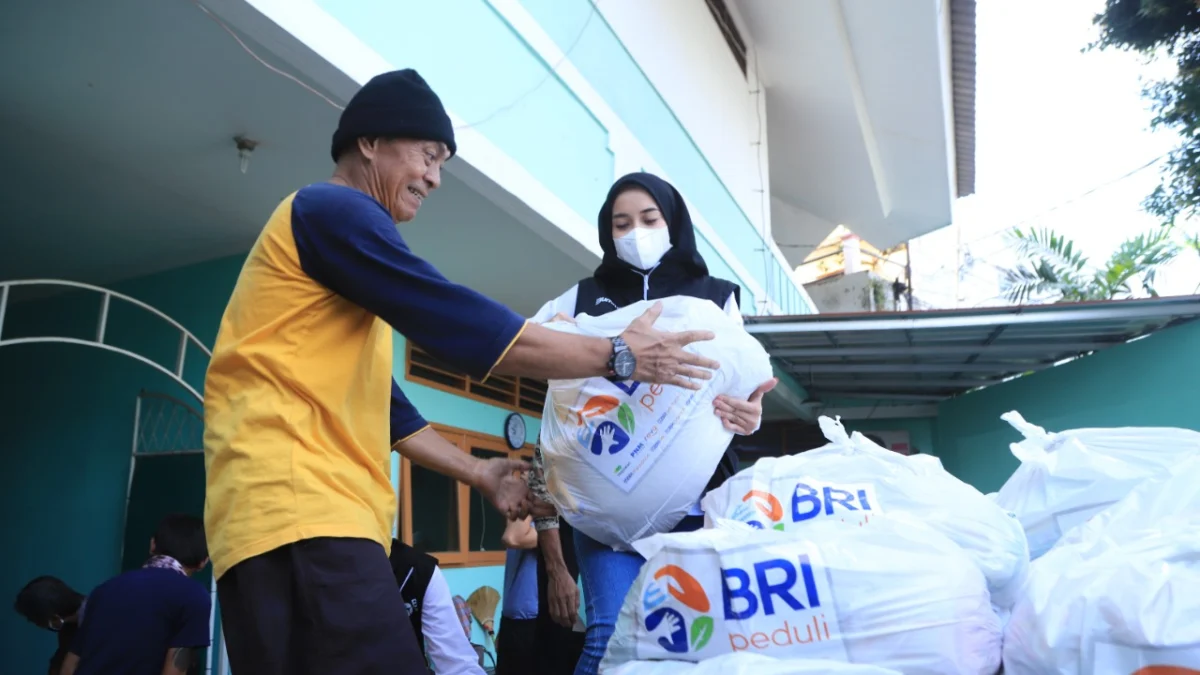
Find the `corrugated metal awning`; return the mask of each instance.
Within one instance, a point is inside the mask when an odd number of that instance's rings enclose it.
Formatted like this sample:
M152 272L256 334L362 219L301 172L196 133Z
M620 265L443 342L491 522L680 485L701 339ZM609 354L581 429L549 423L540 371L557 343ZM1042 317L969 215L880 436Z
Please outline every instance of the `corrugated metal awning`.
M1200 296L1155 299L960 310L747 318L747 329L764 343L772 357L808 391L810 398L825 402L847 399L865 399L884 404L931 404L977 388L989 386L1021 374L1043 370L1071 358L1119 345L1162 329L1200 317Z

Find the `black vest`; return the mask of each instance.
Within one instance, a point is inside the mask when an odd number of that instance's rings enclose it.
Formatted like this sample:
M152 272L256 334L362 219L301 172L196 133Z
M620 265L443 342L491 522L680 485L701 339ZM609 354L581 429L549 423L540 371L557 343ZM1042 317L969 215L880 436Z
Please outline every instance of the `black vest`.
M707 276L690 281L675 294L711 300L722 310L732 294L740 307L740 286L731 282L711 276ZM584 314L598 316L606 314L619 308L615 302L605 296L602 288L594 277L589 277L578 282L575 315ZM706 493L719 487L723 482L737 473L738 467L737 457L731 446L726 449L714 473L705 489ZM655 299L655 295L651 294L651 299Z
M425 655L425 643L422 631L422 617L424 597L438 563L433 557L418 551L398 540L393 539L390 560L394 575L423 655Z

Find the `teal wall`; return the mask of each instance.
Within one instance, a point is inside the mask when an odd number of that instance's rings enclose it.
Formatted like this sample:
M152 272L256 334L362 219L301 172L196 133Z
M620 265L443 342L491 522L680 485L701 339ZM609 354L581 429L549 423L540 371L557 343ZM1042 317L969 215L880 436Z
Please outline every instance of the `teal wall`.
M424 3L398 3L385 0L316 0L319 5L395 67L416 67L437 91L445 104L523 166L588 221L592 221L615 175L607 130L552 71L554 64L546 63L485 0L442 0ZM521 0L523 4L681 190L687 196L762 288L768 289L786 314L811 312L783 266L763 251L763 239L666 103L589 0ZM702 233L697 242L714 275L739 281ZM760 313L756 298L746 291L742 300L746 313ZM424 26L404 32L404 39L397 39L396 26ZM449 44L470 45L471 49L452 49Z
M141 460L133 489L133 506L126 534L121 529L132 439L135 398L141 389L163 392L200 408L199 402L165 375L131 359L94 348L64 345L35 345L0 348L0 404L6 415L0 450L4 461L0 507L9 517L3 533L12 550L26 552L0 558L0 590L10 601L25 582L44 573L59 576L83 593L120 571L123 551L127 567L141 563L157 519L168 511L185 510L201 515L203 503L203 457L164 457ZM112 285L112 289L144 301L174 318L211 346L244 257L239 255ZM19 293L8 309L3 338L48 335L88 338L94 335L100 296L72 292L46 299L22 302ZM499 437L507 410L404 381L404 339L396 336L396 374L408 396L430 421ZM106 340L173 368L178 332L148 313L114 301ZM0 650L7 672L39 672L54 649L54 636L29 626L11 611L0 612ZM502 590L503 567L447 570L452 592L466 597L481 584ZM200 350L189 351L184 380L201 392L207 363ZM537 438L540 420L526 416L529 439ZM481 633L473 641L486 644Z
M174 468L190 463L190 476L173 475L171 483L157 484L153 473L173 467L144 465L135 487L135 499L146 511L132 515L129 541L122 536L121 528L132 441L135 398L143 387L189 401L190 395L166 376L131 359L89 347L62 345L9 346L0 349L0 404L5 420L0 448L5 466L0 493L0 512L6 513L5 542L17 554L0 557L0 592L8 603L27 580L42 574L55 574L83 593L120 571L121 552L128 547L136 565L148 548L149 533L164 509L185 509L201 515L203 476L195 459L149 461L173 463ZM210 345L242 260L230 258L114 285L113 290L132 295L168 313ZM9 308L4 328L4 338L46 335L89 337L95 332L100 296L70 293L38 301L22 302L18 293ZM142 311L114 302L107 330L108 342L148 356L172 368L179 333ZM29 626L12 611L0 611L0 652L5 662L4 673L42 672L55 646L54 636ZM199 390L206 364L195 348L189 354L184 379Z
M948 469L986 493L996 491L1018 465L1008 445L1021 439L1020 435L999 417L1003 413L1016 409L1030 422L1053 431L1084 427L1165 426L1200 429L1197 402L1200 398L1200 322L1193 322L1044 371L939 404L935 443Z

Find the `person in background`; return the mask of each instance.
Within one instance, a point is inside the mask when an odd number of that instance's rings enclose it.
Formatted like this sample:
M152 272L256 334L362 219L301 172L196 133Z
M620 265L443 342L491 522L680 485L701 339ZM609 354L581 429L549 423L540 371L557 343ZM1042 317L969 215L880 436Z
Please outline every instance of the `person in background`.
M526 515L528 491L518 472L529 468L522 462L502 458L483 460L461 451L431 428L393 380L393 333L399 332L437 358L483 381L493 374L559 379L605 376L697 388L696 379L710 379L717 363L684 350L685 345L714 337L707 331L664 333L652 327L662 308L653 308L616 338L574 336L529 323L501 304L449 280L409 248L396 226L414 219L426 199L441 185L441 168L456 153L454 127L439 98L415 70L386 72L371 79L347 103L332 138L333 176L286 196L271 215L247 257L221 322L204 384L206 492L205 513L231 670L240 675L280 675L304 669L326 675L408 672L407 663L420 672L421 652L407 616L397 601L388 556L397 507L389 469L391 451L476 489L507 517Z
M17 596L14 605L15 611L37 627L56 633L59 646L51 658L48 668L48 675L59 675L60 669L75 636L82 618L86 597L55 576L41 576L32 580L23 587Z
M532 675L541 671L537 667L539 647L544 650L551 646L547 643L538 644L537 636L538 601L537 588L537 563L536 558L537 534L528 517L520 520L509 520L501 540L507 548L502 596L502 617L497 643L497 675Z
M201 518L173 513L162 519L150 543L150 557L141 568L126 572L100 585L88 596L85 621L80 626L62 668L62 675L186 675L201 656L194 651L210 646L211 597L208 589L190 577L208 565L208 552Z
M417 550L397 539L393 539L389 559L398 588L423 655L438 675L483 675L484 671L480 665L478 655L462 628L448 584L435 558Z
M686 203L678 191L666 181L649 173L632 173L617 180L611 188L598 216L598 234L604 257L594 274L543 306L530 322L545 323L554 320L573 321L576 314L602 315L637 302L675 296L687 296L710 300L741 325L742 319L738 301L740 289L736 284L710 275L704 259L697 250L694 228ZM597 542L576 529L573 537L586 599L587 629L583 651L575 675L595 675L615 626L620 608L644 561L637 553L616 551ZM778 384L774 378L760 385L745 402L724 395L714 398L714 413L722 420L726 430L747 436L758 429L762 413L761 398ZM560 571L551 575L549 603L557 621L571 620L566 610L578 605L578 591ZM558 537L538 537L547 570L566 570L563 552L569 548ZM534 466L528 477L532 491L545 506L551 501L545 487L540 447L535 449ZM728 449L705 491L712 490L737 471L736 459ZM696 504L674 531L691 531L703 526L703 511L698 507L702 494L695 496ZM534 527L545 532L559 526L553 510L539 505Z

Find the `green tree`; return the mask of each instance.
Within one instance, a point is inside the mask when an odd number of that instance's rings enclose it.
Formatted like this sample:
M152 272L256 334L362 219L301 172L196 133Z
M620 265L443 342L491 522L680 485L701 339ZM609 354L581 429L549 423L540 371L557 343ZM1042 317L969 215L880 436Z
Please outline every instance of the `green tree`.
M1168 223L1200 214L1200 77L1200 8L1196 0L1107 0L1103 11L1093 19L1100 30L1100 38L1090 47L1127 50L1151 57L1165 56L1174 59L1179 69L1174 78L1153 83L1146 88L1144 94L1151 101L1154 114L1151 126L1169 128L1178 132L1182 142L1167 156L1162 183L1146 198L1145 209Z
M1071 302L1120 299L1144 296L1158 297L1154 287L1157 272L1179 254L1180 248L1173 238L1172 228L1164 227L1126 239L1101 266L1095 267L1070 239L1048 228L1025 230L1016 227L1009 235L1021 259L1017 266L1003 271L1002 292L1008 301L1018 304L1035 304L1047 302Z

